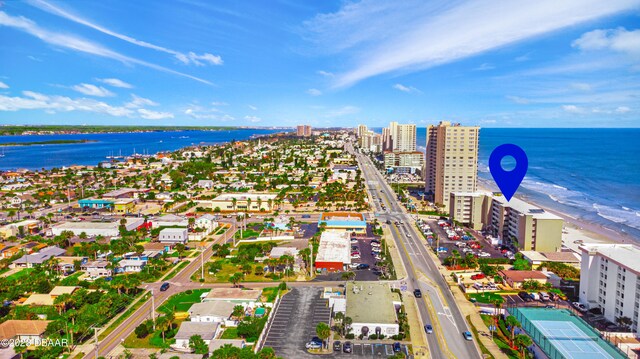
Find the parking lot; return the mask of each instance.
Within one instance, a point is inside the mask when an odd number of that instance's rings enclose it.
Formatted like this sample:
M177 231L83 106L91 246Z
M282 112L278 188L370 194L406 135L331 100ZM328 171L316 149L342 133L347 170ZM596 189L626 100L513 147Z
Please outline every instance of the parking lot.
M481 245L481 249L474 249L470 252L476 254L481 252L485 252L489 254L486 258L502 258L503 255L499 249L496 249L480 235L474 231L466 229L464 229L473 235L473 240L450 240L444 229L438 225L437 220L433 219L425 220L432 232L438 236L438 241L437 246L440 248L446 248L447 252L438 253L438 257L442 260L450 255L454 249L458 250L463 255L465 256L464 247L457 247L455 243L460 242L467 244L471 242L477 242ZM436 246L435 241L430 245Z
M322 289L313 287L298 287L293 289L283 297L274 315L271 325L267 329L267 335L264 346L272 347L276 352L277 356L285 358L312 358L318 356L307 353L304 345L315 335L315 328L319 322L330 323L330 310L327 300L321 298ZM387 357L393 355L393 345L388 343L354 343L352 353L335 352L323 355L321 357L340 357L351 356L374 357ZM402 344L401 348L403 352L408 353L407 347Z
M362 237L357 239L357 243L352 243L353 248L357 248L357 250L360 254L360 258L352 258L352 264L365 264L369 265L369 269L359 269L353 268L349 269L356 274L355 280L360 281L376 281L380 278L371 270L375 267L377 260L372 254L372 248L371 243L372 237ZM329 273L318 275L316 276L315 281L345 281L342 277L343 272L337 272L333 273Z

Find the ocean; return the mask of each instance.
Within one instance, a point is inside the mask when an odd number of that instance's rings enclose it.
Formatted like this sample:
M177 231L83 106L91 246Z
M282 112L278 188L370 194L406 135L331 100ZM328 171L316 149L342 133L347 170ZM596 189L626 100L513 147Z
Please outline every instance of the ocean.
M492 150L499 145L506 143L513 143L524 149L528 157L529 165L527 173L516 195L531 198L532 202L554 209L581 220L597 224L640 240L640 129L508 129L482 128L480 132L479 159L479 176L481 184L492 189L497 189L488 168L488 159ZM426 143L426 128L419 128L417 136L418 147L424 152Z
M488 157L493 149L502 143L513 143L523 148L528 155L529 163L528 172L516 196L524 196L541 205L560 211L578 219L597 224L640 240L640 139L640 129L505 129L483 128L480 133L479 175L482 186L497 189L488 170ZM77 165L96 165L110 155L129 155L135 152L153 154L159 151L171 151L187 146L201 144L212 144L247 139L254 135L268 134L279 131L262 129L240 129L227 131L192 131L26 136L0 136L0 143L11 142L25 142L67 139L88 139L96 142L77 144L4 147L4 157L0 157L0 170L23 168L36 169ZM419 148L424 152L426 141L426 128L418 128L417 140Z
M161 151L173 151L183 147L202 144L216 144L228 142L234 140L245 140L254 135L262 135L283 131L281 130L253 129L238 129L221 131L179 131L157 132L123 133L67 134L43 135L5 136L0 136L0 143L17 142L34 142L56 140L89 140L94 142L71 144L60 144L0 147L0 154L4 153L4 157L0 157L0 170L5 170L22 168L33 169L51 168L74 165L96 165L102 161L107 161L106 156L130 155L134 153L145 154L154 154Z

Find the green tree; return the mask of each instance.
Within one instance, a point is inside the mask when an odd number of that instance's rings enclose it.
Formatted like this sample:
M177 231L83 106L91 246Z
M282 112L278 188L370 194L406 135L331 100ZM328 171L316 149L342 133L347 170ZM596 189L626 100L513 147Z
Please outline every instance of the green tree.
M521 324L514 315L510 315L505 318L505 323L510 327L510 331L511 335L510 336L511 342L513 345L515 338L515 329L521 327Z
M178 254L179 259L181 259L186 249L186 246L182 243L177 243L174 247L174 249Z
M232 317L240 319L241 318L244 316L244 307L241 305L237 305L233 307Z
M321 322L317 324L316 329L316 333L319 338L323 341L323 343L329 338L330 334L330 326L323 322Z
M516 270L530 270L531 268L531 264L525 259L521 253L516 253L514 262L513 263L513 269Z
M189 348L197 354L207 354L209 349L208 345L205 342L200 335L194 335L190 337L189 342Z
M533 344L532 339L528 336L524 334L520 334L516 336L515 340L516 344L520 349L521 357L524 358L525 356L525 349Z

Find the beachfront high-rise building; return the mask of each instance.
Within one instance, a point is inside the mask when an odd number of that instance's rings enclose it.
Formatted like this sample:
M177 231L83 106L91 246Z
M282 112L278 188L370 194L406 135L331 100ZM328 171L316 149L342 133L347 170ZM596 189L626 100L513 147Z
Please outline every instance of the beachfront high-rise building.
M391 130L388 128L383 128L382 131L382 150L385 151L392 151L393 149L393 142L391 134Z
M357 126L356 133L357 137L361 137L362 136L366 133L368 132L368 127L365 125L361 124Z
M393 151L402 152L412 152L416 151L416 124L400 124L396 126L396 133L393 139Z
M587 305L589 309L600 308L605 318L611 322L616 323L618 318L628 317L628 325L632 332L640 336L640 328L638 324L640 320L640 265L638 261L640 257L640 248L630 244L586 244L580 247L582 253L581 262L579 298L580 302Z
M431 125L427 129L425 172L425 190L432 198L435 203L443 206L445 211L449 211L449 196L451 192L475 192L477 188L477 169L478 155L479 127L468 127L443 121L436 126Z
M312 129L311 126L307 125L298 125L297 128L297 136L302 137L310 137L312 133Z
M510 243L520 250L546 252L555 252L560 251L562 244L562 237L563 219L536 206L513 197L509 202L501 193L475 192L452 192L450 196L449 209L450 218L477 230L483 229L490 235L506 244Z

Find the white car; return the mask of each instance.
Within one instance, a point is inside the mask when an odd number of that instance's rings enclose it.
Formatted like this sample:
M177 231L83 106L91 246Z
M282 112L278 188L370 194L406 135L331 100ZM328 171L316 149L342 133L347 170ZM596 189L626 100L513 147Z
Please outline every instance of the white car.
M478 253L478 256L481 257L490 257L491 255L489 253L485 252L482 252Z
M351 258L354 259L360 259L361 257L362 256L355 254L357 255L352 255Z

